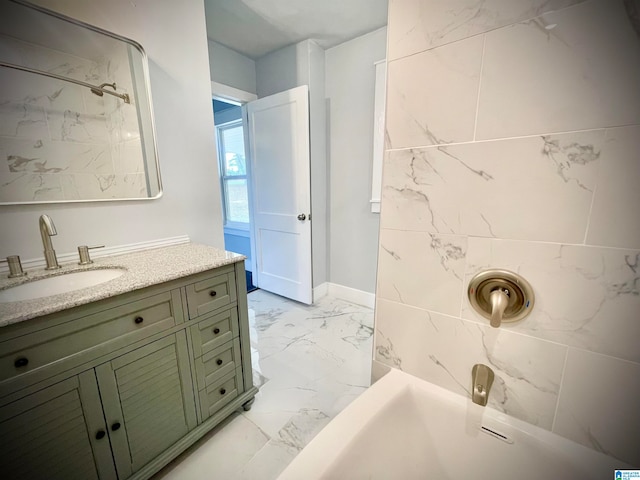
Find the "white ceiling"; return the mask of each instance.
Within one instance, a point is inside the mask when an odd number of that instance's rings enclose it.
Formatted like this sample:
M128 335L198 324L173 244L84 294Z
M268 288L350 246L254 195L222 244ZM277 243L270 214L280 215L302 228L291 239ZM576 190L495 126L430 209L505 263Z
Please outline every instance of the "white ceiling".
M307 39L313 39L322 47L326 49L386 25L387 21L387 0L205 0L207 32L210 39L255 60L268 53L288 45Z

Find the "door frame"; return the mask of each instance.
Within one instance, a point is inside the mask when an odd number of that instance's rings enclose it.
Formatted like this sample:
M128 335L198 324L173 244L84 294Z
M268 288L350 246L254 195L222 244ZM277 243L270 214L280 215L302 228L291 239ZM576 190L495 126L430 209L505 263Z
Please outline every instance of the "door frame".
M252 272L257 272L256 254L254 247L255 243L253 225L254 221L253 214L253 198L250 186L251 184L251 171L250 166L251 160L249 157L250 153L248 148L246 148L246 140L248 124L246 116L246 111L245 104L258 99L258 95L223 84L217 82L211 81L211 98L243 107L242 119L243 129L245 137L245 154L247 170L247 178L250 228L249 229L249 237L251 248L251 259L250 263ZM216 159L218 154L216 146ZM214 127L215 125L215 117L214 119ZM214 128L214 135L216 130Z

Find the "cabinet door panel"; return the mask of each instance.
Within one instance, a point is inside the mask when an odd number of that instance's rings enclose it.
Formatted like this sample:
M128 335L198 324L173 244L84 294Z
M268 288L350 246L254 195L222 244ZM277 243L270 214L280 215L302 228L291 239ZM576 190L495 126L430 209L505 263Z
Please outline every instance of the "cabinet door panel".
M50 479L107 479L116 478L108 438L97 440L94 434L104 427L99 401L94 402L93 394L98 392L93 372L89 372L89 377L84 378L74 377L39 391L5 406L0 409L0 461L4 478L17 479L45 478Z
M124 479L138 470L186 434L196 425L192 385L189 370L184 332L179 332L99 366L96 370L108 425L121 424L115 431L112 427L109 432L119 477Z

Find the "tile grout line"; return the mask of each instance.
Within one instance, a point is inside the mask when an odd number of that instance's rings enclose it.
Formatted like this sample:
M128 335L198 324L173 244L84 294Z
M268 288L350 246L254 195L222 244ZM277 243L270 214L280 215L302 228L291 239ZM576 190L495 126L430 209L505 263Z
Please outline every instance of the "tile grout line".
M568 130L564 130L552 132L539 132L528 134L514 135L503 137L490 138L446 143L408 146L403 146L385 149L385 152L396 152L409 150L426 149L464 145L468 145L476 143L502 142L507 141L549 136L554 136L567 135L588 132L606 131L608 130L640 126L638 123L625 124L610 126L606 126L595 128L587 128Z

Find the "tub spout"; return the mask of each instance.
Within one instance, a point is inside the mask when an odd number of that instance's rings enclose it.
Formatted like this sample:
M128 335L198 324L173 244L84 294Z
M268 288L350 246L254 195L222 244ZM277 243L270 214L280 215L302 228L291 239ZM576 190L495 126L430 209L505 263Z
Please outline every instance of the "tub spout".
M483 364L477 364L473 366L472 373L472 401L477 404L482 406L486 406L488 400L488 396L494 379L494 373L491 368Z

